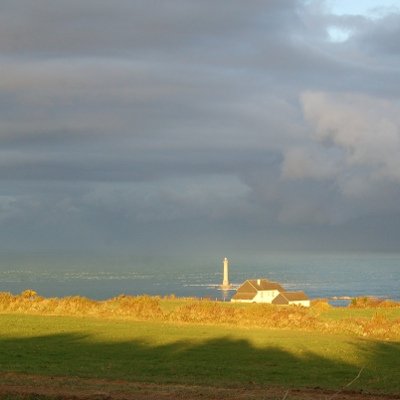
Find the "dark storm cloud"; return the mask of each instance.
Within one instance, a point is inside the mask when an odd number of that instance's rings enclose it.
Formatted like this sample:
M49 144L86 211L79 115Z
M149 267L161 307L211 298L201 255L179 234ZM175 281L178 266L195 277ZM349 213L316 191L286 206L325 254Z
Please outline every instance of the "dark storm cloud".
M68 153L59 151L50 155L45 152L33 155L21 155L13 151L3 151L0 163L0 180L20 180L55 181L59 180L74 181L88 181L109 182L152 181L170 176L184 177L208 174L216 174L239 175L251 171L255 168L267 168L280 162L280 158L273 153L254 150L250 151L245 149L226 152L214 149L198 151L193 150L190 154L180 154L175 151L148 151L143 154L143 150L126 152L119 148L118 154L109 154L105 152L94 155L90 155L83 152Z
M118 53L135 57L136 53L130 54L131 51L165 50L196 45L202 47L204 41L221 36L225 38L237 38L244 31L254 31L253 23L265 19L265 23L261 24L264 33L280 31L282 21L286 27L293 21L295 1L291 0L265 2L261 1L252 1L245 4L238 0L230 1L228 7L225 1L212 1L176 0L172 2L118 0L111 3L107 1L60 1L40 0L33 3L27 0L2 2L1 9L0 46L5 54L30 54L38 56L45 54L91 54Z
M392 56L399 57L400 49L400 45L398 40L395 40L399 37L400 31L400 15L397 13L392 13L376 21L367 25L355 35L352 41L355 41L355 45L359 46L372 55L377 56ZM382 60L383 62L391 61L391 57L386 60Z
M299 227L307 226L310 239L334 229L381 215L399 215L398 197L400 177L400 146L398 42L399 15L394 13L372 20L364 16L333 16L322 3L290 0L262 1L106 1L22 0L0 2L0 224L12 224L11 236L0 235L5 245L63 246L98 245L120 241L135 241L144 245L151 235L160 244L168 230L172 244L175 230L188 240L191 229L206 237L225 236L224 244L243 232L245 242L262 245L264 237L292 238ZM334 42L328 33L331 26L351 32L347 41ZM395 223L392 232L400 229Z

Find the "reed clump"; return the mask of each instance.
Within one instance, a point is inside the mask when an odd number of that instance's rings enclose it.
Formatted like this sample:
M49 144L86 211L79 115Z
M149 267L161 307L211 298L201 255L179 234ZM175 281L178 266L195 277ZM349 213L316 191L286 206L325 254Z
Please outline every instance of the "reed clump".
M311 301L311 305L312 309L318 312L322 312L330 310L333 306L327 302L329 301L325 299L316 299Z
M33 291L26 290L17 296L7 292L0 294L0 312L5 313L18 313L29 314L52 315L85 316L116 317L129 317L140 320L155 319L163 316L160 304L159 298L147 296L127 296L123 295L104 301L98 301L80 296L72 296L61 298L43 298Z
M126 316L124 317L134 316L139 319L146 319L144 320L163 318L164 315L160 306L160 297L151 297L147 295L139 296L133 296L121 295L114 298L107 300L102 303L102 311L104 315L110 314L117 316Z
M51 303L54 307L53 313L57 314L78 315L96 315L98 310L98 305L96 301L80 296L70 296L65 298L57 299L52 299Z
M257 324L262 327L291 329L291 328L309 330L317 328L319 324L319 322L314 314L307 308L296 306L295 305L282 307L269 304L255 304L250 307L243 308L240 320L243 325L250 326Z
M391 300L386 299L382 299L375 297L369 296L365 296L363 297L359 297L353 298L350 304L349 303L349 307L354 308L400 308L400 302L398 302Z
M218 302L207 300L195 300L176 308L168 316L169 321L177 322L217 324L223 324L243 326L279 328L287 328L310 329L315 328L318 324L316 317L305 308L296 306L280 307L268 304L251 304L240 307L235 307Z
M206 300L193 300L175 309L168 315L168 320L175 322L200 323L234 324L237 324L237 310L232 307L227 307L214 301Z

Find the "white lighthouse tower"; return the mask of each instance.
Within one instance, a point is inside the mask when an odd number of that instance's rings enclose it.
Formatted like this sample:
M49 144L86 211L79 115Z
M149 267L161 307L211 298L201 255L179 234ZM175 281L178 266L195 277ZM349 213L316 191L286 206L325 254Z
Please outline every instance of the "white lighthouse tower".
M230 287L228 274L228 270L229 262L226 256L223 261L223 281L221 287L224 289L229 289Z

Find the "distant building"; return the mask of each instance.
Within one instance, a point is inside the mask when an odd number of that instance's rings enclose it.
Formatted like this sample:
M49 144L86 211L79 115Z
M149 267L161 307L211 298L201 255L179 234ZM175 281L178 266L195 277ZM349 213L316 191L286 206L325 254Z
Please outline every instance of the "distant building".
M228 271L229 266L229 262L226 256L223 261L223 281L221 287L223 289L230 289L231 287L230 283L229 282L229 269Z
M257 279L253 280L247 280L238 288L236 293L231 300L233 302L256 303L266 303L284 305L300 305L306 307L310 307L310 301L304 292L288 292L278 283L270 281L266 279Z

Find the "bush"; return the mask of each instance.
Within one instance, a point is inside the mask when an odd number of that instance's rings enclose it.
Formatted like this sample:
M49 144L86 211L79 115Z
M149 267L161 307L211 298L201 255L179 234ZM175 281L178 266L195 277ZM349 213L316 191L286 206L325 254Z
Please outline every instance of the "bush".
M164 317L160 305L160 299L157 297L151 297L146 295L140 296L132 296L120 295L118 297L105 301L102 309L105 314L107 314L107 310L114 315L134 317L140 319L150 319Z
M362 308L377 307L382 301L383 300L374 297L370 297L364 296L366 297L357 297L352 299L349 305L349 307L358 308Z
M38 296L37 292L31 289L26 289L19 295L23 298L29 299L33 299Z
M326 311L332 309L332 305L330 305L326 299L318 299L311 301L311 305L312 309L317 310L315 311L321 312Z
M176 308L169 316L169 320L175 322L225 324L241 326L284 328L301 328L308 329L317 325L317 321L315 317L311 315L307 309L299 306L277 306L269 304L249 304L243 307L239 307L231 305L226 305L222 303L208 300L197 300Z
M387 299L385 300L374 297L356 297L358 298L353 298L350 304L349 303L349 307L358 308L393 308L400 307L400 303L392 300Z

